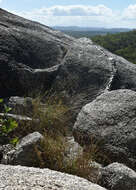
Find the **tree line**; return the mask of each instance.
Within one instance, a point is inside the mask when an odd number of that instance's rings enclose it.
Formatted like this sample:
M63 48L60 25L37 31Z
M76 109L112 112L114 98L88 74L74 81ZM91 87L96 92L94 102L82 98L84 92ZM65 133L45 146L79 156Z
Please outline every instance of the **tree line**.
M108 34L104 36L98 35L95 36L90 38L94 41L94 42L102 46L107 49L111 52L115 54L119 55L123 57L129 61L136 64L136 30L132 30L134 31L127 32L123 32L115 34Z

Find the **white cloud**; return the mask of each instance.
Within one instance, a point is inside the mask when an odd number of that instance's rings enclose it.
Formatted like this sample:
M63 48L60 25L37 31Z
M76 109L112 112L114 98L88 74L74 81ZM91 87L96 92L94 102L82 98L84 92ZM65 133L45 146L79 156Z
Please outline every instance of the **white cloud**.
M39 12L39 13L47 15L58 16L91 16L96 15L94 16L106 15L110 15L112 14L112 10L103 5L93 6L76 5L71 5L73 6L68 5L70 6L55 6L48 8L43 8L37 11Z
M136 4L132 5L130 5L124 10L123 14L123 18L126 19L136 19Z
M75 25L79 26L98 27L135 27L136 24L134 19L136 19L136 5L131 5L129 6L121 12L122 11L116 11L116 12L109 8L103 5L92 6L78 5L74 5L64 6L56 5L58 6L54 6L47 8L45 7L28 12L17 13L17 14L26 18L34 20L42 23L46 25L53 26L58 25L62 26Z

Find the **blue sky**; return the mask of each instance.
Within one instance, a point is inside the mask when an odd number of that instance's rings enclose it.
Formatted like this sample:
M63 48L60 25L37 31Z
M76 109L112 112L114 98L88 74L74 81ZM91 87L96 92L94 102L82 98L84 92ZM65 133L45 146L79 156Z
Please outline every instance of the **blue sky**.
M71 26L75 25L77 26L100 27L123 27L136 28L136 0L0 0L0 7L26 18L34 20L50 26Z

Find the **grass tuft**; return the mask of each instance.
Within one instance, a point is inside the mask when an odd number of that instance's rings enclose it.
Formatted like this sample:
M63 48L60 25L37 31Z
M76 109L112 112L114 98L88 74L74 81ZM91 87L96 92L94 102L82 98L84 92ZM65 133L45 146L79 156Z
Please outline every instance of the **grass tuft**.
M100 157L100 153L97 144L92 141L91 146L86 148L86 150L82 152L80 151L77 155L72 157L68 157L67 152L69 144L67 143L66 138L67 135L70 134L69 126L71 125L71 117L70 110L64 102L63 98L56 96L48 96L44 98L41 96L36 97L33 101L32 120L33 121L20 123L16 131L16 136L22 137L26 135L35 131L39 132L44 136L44 140L42 141L40 146L34 148L37 156L35 160L36 160L36 164L34 160L34 166L42 168L48 168L54 170L63 172L79 176L87 179L92 181L92 178L96 178L92 182L96 182L97 178L98 177L93 175L93 168L91 162L96 160Z

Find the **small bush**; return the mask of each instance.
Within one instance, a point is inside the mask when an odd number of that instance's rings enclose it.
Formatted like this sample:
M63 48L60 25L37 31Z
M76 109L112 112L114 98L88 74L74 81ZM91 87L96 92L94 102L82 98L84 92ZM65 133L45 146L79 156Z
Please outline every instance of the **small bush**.
M5 104L4 107L4 112L2 116L0 118L0 135L1 139L4 138L5 143L10 143L14 145L16 145L18 141L18 137L13 137L15 138L10 137L13 135L10 135L15 129L16 128L18 127L18 123L13 119L8 117L8 115L7 115L10 110L11 112L11 108L6 106ZM0 99L0 103L3 103L3 99Z

